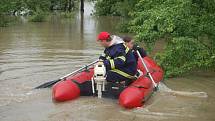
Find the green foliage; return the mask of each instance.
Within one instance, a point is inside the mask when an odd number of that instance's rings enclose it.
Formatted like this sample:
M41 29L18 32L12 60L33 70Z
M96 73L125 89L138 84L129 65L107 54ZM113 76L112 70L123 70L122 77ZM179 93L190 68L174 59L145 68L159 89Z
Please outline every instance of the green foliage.
M17 6L18 0L0 0L0 14L6 13L10 12L20 6Z
M76 6L75 7L75 2L77 2L77 0L0 0L0 18L1 16L0 22L0 26L7 26L9 22L9 21L6 17L5 19L5 15L15 15L16 12L18 16L20 12L21 13L26 13L26 15L33 15L30 17L30 21L36 22L40 22L45 21L46 17L50 11L50 10L52 11L57 9L58 10L62 10L66 12L72 12ZM65 12L64 17L69 17L73 16L73 13L66 13Z
M61 15L61 17L66 18L74 18L75 13L73 12L62 12Z
M180 0L174 0L176 1L168 0L163 1L157 0L141 0L136 6L136 8L135 12L131 13L131 17L134 18L131 22L131 25L130 30L138 35L135 37L140 41L144 41L147 45L149 48L154 44L156 40L163 37L168 33L173 33L177 27L181 27L176 25L179 23L183 24L181 20L183 20L182 18L188 17L187 13L188 11L189 3L185 0L184 1Z
M25 3L28 9L32 10L33 12L37 12L39 8L41 11L47 11L45 12L49 11L51 4L51 0L25 0Z
M204 68L209 66L210 64L211 63L207 60L210 60L210 55L207 46L206 46L197 40L192 38L186 37L177 37L179 38L174 38L170 41L168 43L165 49L166 51L157 55L156 58L161 65L165 70L166 74L167 77L171 77L179 75L183 73L188 72L196 68Z
M117 8L115 6L118 1L121 1L119 0L100 0L96 1L95 7L96 11L95 14L98 15L102 16L107 15L119 15L119 14L116 10Z
M36 14L31 16L29 20L29 21L34 22L43 22L47 19L46 18L45 14L37 13Z
M125 20L122 20L119 24L118 22L117 29L118 30L123 33L128 33L129 31L129 27L128 29L129 25L129 20L123 19Z
M133 8L138 1L139 0L97 0L96 4L95 5L96 13L94 14L98 15L102 16L101 15L105 16L103 15L108 15L119 16L128 17L128 13L132 11L133 9Z
M213 11L215 11L215 1L213 2L212 2L208 0L201 1L195 0L165 0L159 1L161 0L141 0L138 4L137 3L135 8L136 8L135 12L130 12L131 18L135 18L129 23L131 24L130 28L131 32L133 32L137 34L136 38L141 41L143 41L147 44L151 42L153 46L153 43L160 38L164 37L166 35L170 35L174 37L187 36L196 38L204 34L212 35L215 31L214 25L215 25L215 15ZM206 3L209 2L208 4Z
M42 22L46 20L46 18L47 14L43 11L38 8L37 8L36 12L30 17L30 21L33 22Z
M0 3L0 13L13 14L15 13L12 13L23 9L24 8L25 8L34 12L36 12L36 11L38 8L43 11L48 11L50 6L50 2L51 4L50 0L1 0Z
M160 63L166 71L166 76L174 76L199 68L214 68L215 66L215 12L215 0L133 0L133 2L130 0L116 0L112 1L108 0L101 0L96 3L96 8L98 15L115 15L116 14L128 18L129 22L124 22L127 24L121 25L122 29L120 30L128 30L136 35L135 37L137 41L144 42L149 52L153 50L154 45L157 40L161 39L165 39L168 44L163 53L158 55L157 57Z
M164 53L158 55L160 63L166 71L166 77L176 76L181 74L192 70L198 68L212 68L214 67L215 29L215 1L205 0L161 0L141 0L138 4L136 4L135 11L130 13L132 19L133 17L134 19L130 21L130 31L136 33L136 39L143 42L148 46L148 50L152 50L155 42L161 38L165 38L168 43L165 49ZM209 39L204 40L203 36L207 36ZM167 35L170 38L166 38Z

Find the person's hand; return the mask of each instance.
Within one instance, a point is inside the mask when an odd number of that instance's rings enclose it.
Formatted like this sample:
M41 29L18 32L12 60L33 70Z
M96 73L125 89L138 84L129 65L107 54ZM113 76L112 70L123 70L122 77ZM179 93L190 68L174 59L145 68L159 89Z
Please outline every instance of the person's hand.
M140 47L136 44L134 44L132 49L136 51L140 49Z
M99 58L99 60L105 60L106 58L105 57L101 55Z
M99 62L98 60L97 65L104 65L103 60L99 59Z

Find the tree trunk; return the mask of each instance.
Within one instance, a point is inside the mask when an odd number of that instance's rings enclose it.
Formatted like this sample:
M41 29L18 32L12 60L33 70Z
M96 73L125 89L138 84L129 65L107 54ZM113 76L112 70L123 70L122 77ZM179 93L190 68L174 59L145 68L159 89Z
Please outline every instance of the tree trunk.
M65 2L64 7L64 12L66 12L67 6L66 8L67 4Z
M54 8L54 3L55 5L54 1L51 1L50 10L51 11L53 12Z
M68 0L68 11L71 12L72 10L72 0Z
M81 12L84 12L84 0L81 0Z

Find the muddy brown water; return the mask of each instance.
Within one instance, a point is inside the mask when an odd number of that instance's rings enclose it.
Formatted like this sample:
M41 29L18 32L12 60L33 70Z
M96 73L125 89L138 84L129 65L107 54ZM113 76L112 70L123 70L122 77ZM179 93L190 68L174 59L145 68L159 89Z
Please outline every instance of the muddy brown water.
M200 121L214 121L215 103L215 72L197 72L183 77L166 80L165 83L160 85L160 90L152 95L152 96L144 106L130 110L119 107L117 100L107 99L98 99L94 97L81 97L75 100L62 103L56 103L51 100L51 89L34 90L33 88L43 83L60 77L77 69L83 65L94 61L102 52L102 48L95 42L97 34L101 31L109 31L116 34L116 25L120 20L120 18L114 17L94 17L90 16L91 3L85 3L86 8L83 21L81 21L81 17L78 13L73 20L69 19L61 19L57 17L53 17L50 22L36 23L26 22L24 21L18 25L12 26L5 28L0 28L0 120L3 121L152 121L156 120L163 121L189 121L193 120Z

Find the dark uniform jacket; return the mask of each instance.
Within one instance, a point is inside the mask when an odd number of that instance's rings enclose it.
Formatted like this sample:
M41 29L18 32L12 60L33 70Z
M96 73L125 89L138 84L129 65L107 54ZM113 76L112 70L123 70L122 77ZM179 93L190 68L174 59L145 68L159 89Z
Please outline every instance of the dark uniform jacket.
M113 79L113 81L121 81L124 79L132 79L136 73L137 71L137 62L133 53L124 43L118 43L120 44L116 44L109 47L104 50L104 56L100 56L100 59L104 60L104 64L106 68L107 74L107 81L111 81L109 80ZM109 74L110 73L112 74ZM112 77L113 76L115 77Z

